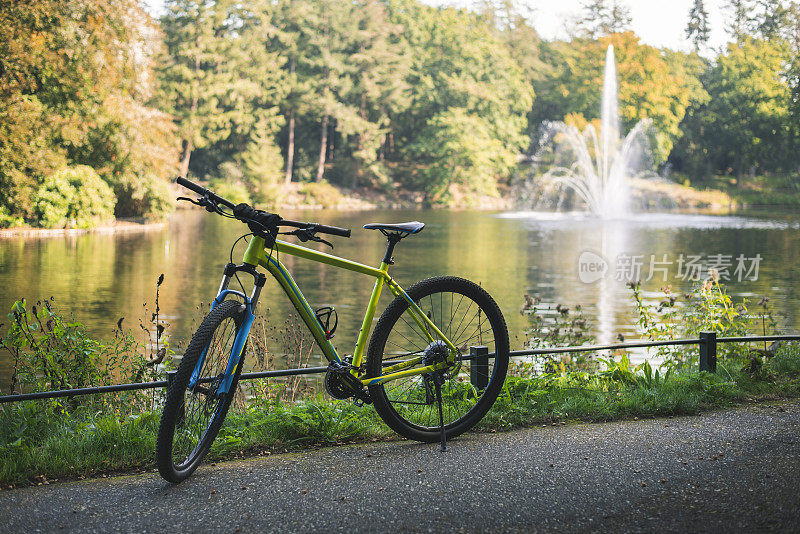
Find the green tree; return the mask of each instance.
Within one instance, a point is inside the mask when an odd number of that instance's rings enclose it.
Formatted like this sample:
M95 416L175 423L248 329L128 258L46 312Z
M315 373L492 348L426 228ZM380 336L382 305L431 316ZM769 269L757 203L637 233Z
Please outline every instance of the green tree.
M710 36L710 30L708 22L708 13L705 7L703 0L695 0L689 12L689 18L685 32L686 38L692 42L695 51L698 52L705 49L708 43Z
M656 131L653 149L656 163L664 162L680 134L679 125L692 101L702 97L695 73L683 65L676 55L663 53L657 49L641 43L633 32L609 35L596 41L586 40L553 43L547 47L547 57L553 68L552 74L541 83L537 91L537 106L533 117L538 123L548 120L562 120L569 114L580 114L586 120L599 118L606 50L610 44L614 46L617 68L620 119L623 130L628 130L641 120L649 117Z
M383 3L375 0L356 2L358 26L353 45L353 51L348 61L351 65L353 84L348 96L349 109L357 110L355 115L339 117L341 134L354 136L352 155L355 165L352 175L351 187L355 187L363 180L365 168L369 170L370 177L377 183L386 183L386 173L381 164L379 153L386 141L386 135L390 127L391 117L408 105L409 86L406 80L409 71L408 46L402 35L402 27L389 22Z
M411 106L393 121L393 132L398 144L404 147L399 154L406 161L416 163L410 170L413 182L425 189L433 202L448 202L454 184L468 190L495 194L497 181L508 176L520 151L528 145L526 113L531 109L533 93L520 68L494 31L480 15L450 8L437 10L408 2L395 6L391 13L404 28L414 28L405 33L412 50L412 64L408 81L411 88ZM454 164L458 166L448 177L445 162L436 160L451 153L456 147L463 152ZM458 134L457 128L468 124L478 138L493 140L482 145L473 145L464 141L469 138L467 134ZM461 179L468 177L471 169L480 166L482 176L491 168L491 183L476 175L475 180ZM494 162L493 166L481 164L476 153L483 150L485 161Z
M630 9L624 4L618 0L587 0L582 5L584 13L583 17L578 21L578 27L583 37L593 39L610 34L623 32L629 29L631 21Z
M90 166L76 166L62 169L47 178L40 187L34 199L37 215L43 226L54 228L90 228L98 222L103 222L113 218L115 201L114 195L111 189Z
M243 177L252 196L258 200L266 200L273 195L266 193L279 183L283 162L275 137L285 121L278 103L287 98L290 88L284 77L286 54L273 46L273 40L279 31L274 23L279 7L266 0L256 0L238 7L233 12L237 20L228 38L230 51L225 55L234 82L219 105L230 117L231 126L222 148L229 149L224 154L242 166Z
M758 11L754 19L753 23L759 37L766 40L781 39L787 38L791 31L791 8L785 4L784 0L757 0Z
M225 138L229 132L230 120L220 104L232 82L232 65L226 54L232 50L231 44L227 39L232 31L230 13L231 6L225 1L201 0L168 0L165 5L167 12L160 21L165 34L167 53L162 62L163 95L166 106L175 118L181 140L180 175L187 176L193 151Z
M151 106L150 101L159 88L153 82L153 58L161 40L161 33L135 1L75 0L28 2L12 0L0 4L0 189L0 212L26 218L32 223L38 222L32 199L40 184L56 171L68 165L90 165L111 185L124 177L135 179L143 169L156 178L168 174L172 164L172 126L168 117Z
M789 29L787 43L790 59L787 66L786 73L786 80L791 92L790 105L790 116L791 114L790 126L792 133L794 148L795 153L800 153L800 2L792 2L789 9Z
M326 164L333 149L330 144L331 128L336 128L336 121L342 118L346 120L357 113L347 102L347 95L352 86L352 67L348 60L357 27L357 20L354 5L348 2L340 2L333 0L317 0L313 9L308 12L302 28L301 49L296 68L299 76L308 81L313 98L309 103L308 115L316 118L319 134L317 162L314 178L318 183L323 178Z
M496 194L498 177L504 176L517 162L517 153L504 147L501 141L496 137L489 124L478 116L470 114L463 108L451 108L437 114L427 122L411 149L426 165L423 173L426 190L431 201L445 203L463 192L467 193Z
M752 34L753 26L753 21L751 14L753 8L751 0L726 0L725 8L728 12L729 19L726 28L731 37L737 42L742 42L746 38Z
M735 174L738 184L742 185L745 174L750 171L778 170L787 165L792 158L790 147L790 90L782 74L787 57L785 44L747 38L738 44L729 44L726 53L719 57L707 77L705 85L711 98L697 114L704 127L705 135L701 142L707 149L716 169L725 174Z
M305 35L304 31L305 19L314 11L311 3L305 0L281 0L274 11L273 23L275 28L275 32L271 40L271 45L275 48L281 50L285 60L283 76L286 95L282 102L281 108L286 121L286 141L284 183L288 184L292 181L295 162L295 141L298 115L303 114L308 108L309 99L313 98L308 80L302 78L296 67L305 51L303 48Z
M503 42L514 60L522 69L527 80L533 84L541 80L549 67L541 58L542 39L534 27L532 10L515 0L508 0L494 1L486 0L482 6L482 14L490 27L494 29L497 38Z
M281 172L283 161L280 150L274 140L276 131L274 122L266 118L252 128L251 138L238 159L241 163L243 181L247 182L247 186L255 200L260 203L271 204L275 202L275 188L281 181Z

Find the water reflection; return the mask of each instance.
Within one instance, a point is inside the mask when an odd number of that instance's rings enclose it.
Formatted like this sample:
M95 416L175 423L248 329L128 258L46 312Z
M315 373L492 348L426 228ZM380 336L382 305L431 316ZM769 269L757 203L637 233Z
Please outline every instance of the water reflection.
M525 291L540 295L545 304L582 304L600 342L613 341L619 333L636 339L629 288L614 276L619 255L663 256L727 254L763 257L758 280L731 283L732 294L741 296L769 294L789 325L799 326L800 304L797 281L800 277L800 219L795 215L760 217L730 217L671 215L641 215L625 221L601 221L573 214L513 214L461 211L393 211L351 212L308 211L283 213L286 218L312 220L353 229L352 239L334 238L335 254L376 266L384 254L385 240L378 232L359 229L366 222L426 221L425 231L402 241L398 247L392 273L403 286L437 274L458 274L481 284L496 298L507 319L513 349L522 346L525 320L519 313ZM197 305L213 298L233 241L244 231L239 223L198 211L178 212L164 229L136 234L96 235L40 239L0 240L0 307L5 311L18 296L34 300L53 295L60 306L88 324L91 334L107 337L121 316L130 327L142 316L143 302L152 306L157 276L163 272L167 278L161 289L161 309L171 324L172 341L178 351L192 331ZM372 286L372 278L291 257L281 257L314 307L336 306L340 324L334 341L340 354L351 353ZM260 306L278 325L292 307L275 283L267 283ZM607 275L588 284L580 280L579 264L584 252L592 252L609 263ZM658 275L642 282L645 298L656 299L662 286L672 284L678 292L690 284L674 278L674 266L666 283ZM0 357L0 375L8 375L10 362L4 353ZM388 305L389 297L384 296L379 310ZM233 255L238 262L244 246Z

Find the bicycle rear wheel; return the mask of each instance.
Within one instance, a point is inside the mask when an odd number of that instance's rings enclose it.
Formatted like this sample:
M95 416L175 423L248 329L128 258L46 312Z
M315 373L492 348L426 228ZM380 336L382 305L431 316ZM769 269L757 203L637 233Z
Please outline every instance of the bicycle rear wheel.
M218 393L232 352L234 342L243 320L243 306L239 301L225 300L207 315L194 335L190 343L168 390L160 425L156 450L157 463L160 474L165 480L175 483L183 481L193 473L207 453L223 422L235 394L244 359L244 348L227 393ZM196 364L205 349L205 356L197 383L190 388L189 383Z
M436 277L421 281L411 287L407 293L437 327L459 350L457 362L438 377L433 373L400 378L369 388L376 411L391 428L403 436L417 441L434 442L440 439L439 413L435 395L435 380L442 380L441 390L446 437L452 438L472 428L489 410L499 394L506 376L509 358L509 342L506 324L498 305L484 289L470 281L455 277ZM447 350L443 342L422 329L407 312L410 304L400 295L387 308L381 316L370 341L367 362L367 377L380 376L387 361L395 362L419 356L434 357L437 350ZM471 366L476 364L468 359L470 346L485 345L494 356L488 360L488 384L479 390L470 383Z

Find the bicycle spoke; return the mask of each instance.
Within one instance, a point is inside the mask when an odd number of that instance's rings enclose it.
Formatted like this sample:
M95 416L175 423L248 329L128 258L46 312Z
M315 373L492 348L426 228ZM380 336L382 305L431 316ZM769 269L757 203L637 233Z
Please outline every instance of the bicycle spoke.
M233 346L236 333L236 326L233 319L228 319L216 329L207 347L204 361L200 370L197 384L194 388L185 390L183 402L185 415L181 426L175 429L173 441L173 458L177 467L188 462L193 457L221 406L223 399L217 395L217 390L222 381Z
M470 344L488 345L490 353L494 351L494 337L481 309L473 300L460 293L448 292L437 292L423 297L421 310L441 332L457 347L464 352L461 356L467 356ZM384 390L389 401L403 418L423 428L434 429L439 427L439 413L435 402L431 402L431 391L425 391L428 387L432 389L433 385L426 385L426 379L419 375L394 380L384 384ZM471 361L458 358L460 369L447 376L441 386L443 416L446 425L451 424L465 415L480 400L480 392L476 392L468 380ZM404 356L398 356L395 350L404 351L408 354L421 354L430 344L427 333L416 324L408 321L402 314L386 340L386 347L392 347L392 352L384 350L383 360L402 360ZM493 363L489 363L489 372L491 377Z

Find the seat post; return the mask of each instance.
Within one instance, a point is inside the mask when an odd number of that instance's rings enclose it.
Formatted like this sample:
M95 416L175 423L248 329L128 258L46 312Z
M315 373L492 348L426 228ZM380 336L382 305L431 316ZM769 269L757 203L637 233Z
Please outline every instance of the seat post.
M390 265L394 264L392 256L395 245L401 240L403 236L399 233L392 233L384 232L387 238L387 247L383 262Z

